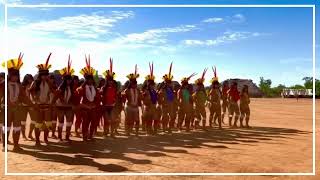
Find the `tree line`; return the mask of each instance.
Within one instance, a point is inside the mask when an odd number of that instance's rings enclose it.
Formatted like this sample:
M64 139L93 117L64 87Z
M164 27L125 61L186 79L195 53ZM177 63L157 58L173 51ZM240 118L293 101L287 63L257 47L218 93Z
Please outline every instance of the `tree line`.
M303 85L299 84L287 87L285 85L281 84L277 85L279 86L271 87L272 83L271 79L264 79L264 77L260 77L259 87L266 97L280 97L283 90L284 89L313 89L313 77L306 77L302 78L302 81L304 81L304 83ZM320 95L320 80L316 79L315 82L315 94L318 98Z

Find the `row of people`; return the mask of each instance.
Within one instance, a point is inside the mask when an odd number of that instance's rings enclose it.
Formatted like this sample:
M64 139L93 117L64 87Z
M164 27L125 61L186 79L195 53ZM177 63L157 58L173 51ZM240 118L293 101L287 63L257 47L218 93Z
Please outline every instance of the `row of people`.
M115 74L113 70L113 60L110 58L110 68L104 72L105 83L99 87L95 85L94 77L96 70L91 66L90 57L86 58L86 65L80 72L84 77L84 82L80 83L71 66L70 54L68 61L68 66L59 71L62 77L62 82L58 87L54 82L54 77L49 75L51 52L44 64L39 64L37 79L33 79L32 75L26 75L22 83L20 83L20 69L23 64L22 60L23 56L20 52L18 59L12 59L7 62L8 74L7 93L8 105L8 132L12 131L14 151L22 150L19 144L20 133L26 139L26 118L29 113L31 120L28 137L33 139L33 131L35 136L36 145L40 146L40 135L43 131L44 142L48 143L49 131L53 137L63 140L62 129L66 126L65 139L69 142L74 119L76 119L75 126L75 131L78 136L80 127L83 141L93 140L101 119L103 119L104 133L105 137L109 134L114 137L120 124L121 112L125 111L125 129L126 135L134 134L138 135L140 127L148 134L157 134L160 129L170 134L175 127L181 132L184 128L189 132L192 127L199 127L201 123L204 130L207 122L206 105L208 105L210 110L209 125L213 126L218 120L218 126L222 129L222 123L227 108L229 116L229 126L236 127L240 118L240 126L243 127L243 120L246 119L246 126L249 127L250 110L249 105L248 87L244 86L241 95L238 91L236 82L232 84L230 88L225 83L221 89L215 67L214 76L211 81L212 85L209 91L205 90L204 82L207 69L203 71L202 76L195 81L195 92L189 81L195 74L186 77L181 80L181 86L173 86L172 63L170 64L169 73L163 76L163 82L156 87L153 64L149 64L150 74L146 76L142 88L138 88L137 81L139 77L136 66L135 71L127 76L128 80L122 88L115 80ZM1 100L5 97L4 88L5 84L3 80L0 85L1 91ZM140 126L140 112L142 112L141 119L142 124ZM2 123L4 122L2 109ZM58 138L55 134L58 129ZM238 102L240 99L240 107Z

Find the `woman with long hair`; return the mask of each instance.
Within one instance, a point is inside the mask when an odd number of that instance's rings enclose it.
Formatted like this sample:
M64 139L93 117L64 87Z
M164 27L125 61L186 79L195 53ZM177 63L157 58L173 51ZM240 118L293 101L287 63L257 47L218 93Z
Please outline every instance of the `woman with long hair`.
M77 137L80 137L79 129L80 129L82 122L82 120L80 108L80 103L81 97L76 94L78 93L74 93L73 95L73 99L74 111L75 119L76 117L75 124L75 132ZM73 92L76 92L76 89L80 87L80 81L78 76L73 76L72 80L73 86Z
M240 119L240 127L244 127L243 125L243 121L245 118L246 123L246 127L249 128L250 110L249 103L250 105L250 99L248 89L248 85L244 85L244 86L241 92L240 97L240 114L241 112Z
M52 135L51 137L55 139L57 139L57 136L55 134L57 127L57 118L58 120L57 114L57 110L55 106L51 106L51 113L50 117L52 125ZM49 82L52 86L52 91L49 96L50 96L50 102L51 104L53 100L55 95L55 91L56 91L58 87L55 75L54 74L50 74L49 77Z
M27 139L26 134L26 123L28 115L29 113L29 116L31 119L28 138L33 139L32 134L33 131L35 126L36 117L36 113L33 107L29 107L24 104L24 105L20 113L21 113L21 127L22 135L24 139ZM27 98L29 98L32 102L32 99L30 95L29 88L30 88L32 83L34 80L33 76L30 74L26 74L23 79L22 84L21 84Z

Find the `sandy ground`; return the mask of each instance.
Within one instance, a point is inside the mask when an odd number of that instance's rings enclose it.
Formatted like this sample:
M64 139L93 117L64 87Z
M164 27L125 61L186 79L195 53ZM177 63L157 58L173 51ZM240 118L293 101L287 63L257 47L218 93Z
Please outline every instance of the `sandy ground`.
M251 121L252 129L229 129L226 125L224 130L213 129L206 131L199 130L189 133L176 133L172 135L146 136L142 135L138 138L121 136L115 139L108 138L85 144L73 136L74 144L60 143L52 139L50 145L39 148L34 148L34 142L22 140L21 145L26 150L19 154L8 151L8 172L15 172L218 172L224 172L251 173L255 172L276 173L282 172L301 173L312 172L312 99L300 99L298 103L293 99L252 99L251 108ZM222 178L227 179L318 179L320 177L310 176L257 176L253 177L243 176L236 177L232 176ZM110 179L168 179L168 176L142 177L115 176ZM200 179L215 178L219 179L223 177L173 176L169 178L176 179L181 178L185 179L194 178ZM87 179L91 177L79 176L77 177L49 177L53 179ZM26 179L31 177L6 177L0 174L0 179ZM320 108L316 107L316 116L320 117ZM4 164L0 168L0 172L4 172ZM33 179L46 179L46 177L37 177ZM4 152L0 160L4 162ZM105 177L92 177L99 180ZM319 127L316 134L319 139ZM320 173L318 166L316 173ZM317 148L317 155L320 149ZM9 146L10 151L13 146Z

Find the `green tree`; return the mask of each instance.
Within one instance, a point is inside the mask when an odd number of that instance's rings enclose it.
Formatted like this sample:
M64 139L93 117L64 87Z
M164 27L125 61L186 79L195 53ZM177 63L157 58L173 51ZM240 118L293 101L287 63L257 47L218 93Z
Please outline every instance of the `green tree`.
M305 86L297 84L295 85L290 87L290 89L306 89Z
M302 79L304 82L304 87L307 89L312 89L313 87L313 77L305 77Z
M272 91L271 88L272 81L269 79L265 79L262 77L260 77L260 81L259 86L260 90L264 93L265 96L270 97L271 97L272 92L270 91Z

